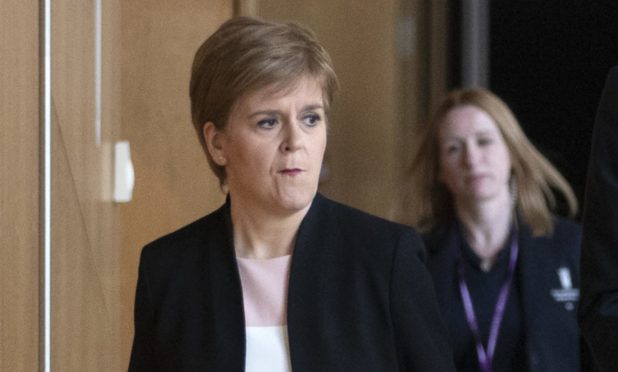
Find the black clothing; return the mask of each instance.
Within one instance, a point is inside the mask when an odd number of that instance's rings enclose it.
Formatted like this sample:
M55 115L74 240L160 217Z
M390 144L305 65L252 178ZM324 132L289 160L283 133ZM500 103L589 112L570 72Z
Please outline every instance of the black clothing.
M509 244L500 251L494 264L488 272L481 270L481 261L464 239L457 232L453 231L456 236L456 240L462 249L465 280L469 288L483 344L486 348L496 303L502 286L506 279L511 248ZM525 372L527 368L524 341L523 311L519 295L520 287L518 280L513 280L506 305L504 318L501 325L493 363L493 371L508 372ZM449 297L450 303L444 307L450 309L450 315L445 319L451 332L454 360L459 372L472 372L479 371L479 366L475 341L466 320L458 285L458 275L455 279L454 293Z
M380 219L329 200L317 194L300 226L292 256L289 283L287 315L291 364L294 372L333 371L419 371L454 371L446 330L440 318L431 278L423 264L424 256L422 241L410 228ZM215 212L146 246L142 251L135 307L135 335L129 370L134 371L243 371L245 367L245 328L241 286L233 245L231 220L228 203Z
M583 218L582 280L582 297L579 315L582 332L593 358L597 371L618 371L618 66L612 68L608 75L598 108L593 135L592 146L585 195Z
M519 255L514 281L515 287L511 289L503 324L505 335L509 335L508 344L499 336L496 354L496 371L505 371L510 369L497 369L501 365L506 366L509 359L518 364L524 352L525 370L532 372L580 372L579 349L579 337L575 308L577 302L579 283L579 248L581 237L580 226L570 221L557 218L553 234L547 237L533 237L528 227L520 224L518 235ZM457 261L459 256L455 248L460 235L457 231L456 224L441 226L422 236L428 251L427 265L435 284L440 308L449 329L456 356L456 367L460 370L478 359L474 349L461 343L467 339L474 343L466 318L458 286ZM495 300L490 291L500 291L492 286L500 286L495 280L485 285L490 294L483 302L491 307L483 311L487 314L493 314ZM476 290L471 290L475 306L479 307L481 302L477 300L481 279L469 273L469 278ZM509 249L505 249L494 270L500 270L506 263ZM514 348L508 356L502 353L509 348ZM469 354L466 358L461 355L467 347ZM487 315L478 315L487 321ZM511 370L518 371L516 363ZM561 280L559 272L565 276ZM520 337L524 337L523 346ZM483 337L487 338L487 330Z

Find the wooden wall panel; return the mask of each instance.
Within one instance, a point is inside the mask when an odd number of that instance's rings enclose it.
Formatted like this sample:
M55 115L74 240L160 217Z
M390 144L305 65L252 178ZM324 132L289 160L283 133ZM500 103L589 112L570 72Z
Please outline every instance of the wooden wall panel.
M205 37L232 15L234 2L237 10L276 19L296 19L314 28L331 52L342 81L342 91L335 104L328 156L333 178L321 188L342 201L385 216L398 170L397 150L399 89L394 41L397 21L396 0L376 3L366 0L353 2L320 0L316 2L260 0L230 0L134 1L104 0L103 5L103 123L100 143L95 142L94 123L94 2L59 0L53 2L53 279L53 371L114 371L126 369L132 336L132 308L139 251L145 243L216 208L224 199L211 175L192 128L189 115L188 84L192 54ZM0 1L0 122L4 133L0 138L0 277L0 371L33 371L39 369L40 232L39 1ZM112 181L111 170L113 141L120 139L131 140L137 179L133 202L119 206L110 202Z
M284 21L294 20L311 28L316 33L331 55L341 84L341 89L333 104L326 159L330 172L330 178L320 186L320 190L333 198L381 216L388 217L396 190L396 182L401 171L399 141L400 114L399 109L399 62L397 58L397 40L399 1L395 0L317 0L313 1L293 0L258 0L258 15L264 18Z
M336 199L386 218L394 219L398 200L405 186L404 177L411 157L417 146L417 130L429 117L431 107L446 89L447 74L448 1L392 0L377 1L367 0L256 0L257 16L277 20L295 20L313 29L332 56L341 84L341 89L333 104L329 142L325 159L330 171L330 179L320 185L320 191Z
M0 359L0 371L34 371L38 370L39 304L39 200L38 196L39 186L39 46L38 42L39 2L31 0L2 0L0 4L0 125L2 132L0 139L0 256Z
M136 178L133 201L121 206L122 236L122 324L127 327L122 330L122 360L128 360L133 334L133 306L139 254L144 244L212 211L222 203L223 196L208 166L191 123L188 90L191 65L194 53L205 38L232 15L233 0L185 0L173 1L133 0L122 2L122 138L130 141Z
M103 42L105 54L102 117L100 142L95 129L95 3L76 0L59 0L52 3L52 230L52 369L59 371L117 371L124 368L120 358L120 320L119 261L120 249L116 206L109 200L111 185L111 145L118 123L113 122L118 104L112 99L119 94L119 67L112 56L120 50L110 49L117 33L119 23L118 2L104 1Z

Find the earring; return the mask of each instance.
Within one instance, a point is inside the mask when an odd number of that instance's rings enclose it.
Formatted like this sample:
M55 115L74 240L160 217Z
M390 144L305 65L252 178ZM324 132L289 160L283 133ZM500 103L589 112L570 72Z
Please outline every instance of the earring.
M513 206L515 206L517 202L518 198L518 185L516 180L514 176L511 176L510 185L511 197Z

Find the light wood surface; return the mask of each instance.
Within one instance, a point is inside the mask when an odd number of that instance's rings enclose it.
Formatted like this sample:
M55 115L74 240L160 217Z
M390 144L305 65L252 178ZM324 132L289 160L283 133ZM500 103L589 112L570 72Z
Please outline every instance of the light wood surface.
M222 203L224 198L203 154L191 122L188 89L192 59L197 48L219 25L232 16L233 2L228 0L192 0L172 1L133 0L122 2L122 139L130 140L136 176L133 201L121 206L122 240L121 274L123 327L122 334L122 360L128 361L133 334L133 306L139 254L145 244L212 211Z
M431 97L418 95L429 85L420 74L429 67L421 68L422 49L406 67L414 71L406 84L401 78L396 42L400 3L394 0L376 1L224 0L138 1L103 0L102 132L100 144L95 139L94 3L75 0L54 0L52 13L53 67L53 196L53 296L52 301L53 371L117 371L126 369L133 335L133 302L139 253L144 244L217 208L224 198L200 148L190 121L188 86L192 56L200 43L234 12L284 20L295 19L314 29L331 53L343 87L335 102L327 156L332 176L320 189L330 196L379 215L388 216L406 143L402 138L414 134L401 124L403 120L417 121L425 103L432 101L436 91L432 88ZM0 281L0 371L35 371L40 369L40 252L40 159L39 24L39 1L0 1L0 124L4 133L0 137ZM130 140L137 180L132 203L121 205L111 202L113 145L116 140ZM402 83L412 88L403 94L413 107L411 117L401 111ZM423 17L428 7L419 6L413 13ZM433 22L433 33L441 25Z
M39 289L39 196L39 119L38 102L39 96L38 1L28 0L2 0L0 6L0 95L0 177L0 371L36 371L38 366L39 328Z
M103 42L106 55L102 112L101 141L97 140L95 118L95 3L76 0L59 0L52 3L52 250L52 371L120 371L124 366L120 359L120 317L119 260L120 252L117 209L109 199L109 191L112 180L110 147L118 124L113 122L118 103L108 99L118 94L119 75L109 56L119 53L119 47L112 44L119 22L117 1L104 1Z
M397 56L398 0L359 0L355 1L333 0L304 1L300 0L259 0L258 15L264 18L283 21L294 20L312 29L331 55L341 84L341 89L334 102L331 116L326 160L331 178L321 185L320 190L335 199L384 217L388 216L395 191L397 175L400 168L398 142L400 119L398 108L399 100L399 68Z
M335 100L332 111L328 146L325 160L331 178L320 185L320 191L338 200L380 216L391 219L395 218L398 197L405 186L402 182L409 160L417 145L416 138L417 129L427 121L433 102L443 94L446 86L447 5L445 1L393 0L376 1L368 0L317 0L313 1L291 0L258 0L256 13L263 18L285 21L295 20L314 30L331 55L341 83L341 90Z

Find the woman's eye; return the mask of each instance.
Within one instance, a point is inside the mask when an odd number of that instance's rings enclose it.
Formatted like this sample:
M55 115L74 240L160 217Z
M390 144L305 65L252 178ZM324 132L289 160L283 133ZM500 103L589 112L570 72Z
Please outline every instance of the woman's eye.
M308 114L303 117L303 121L304 121L306 125L311 126L316 126L321 120L322 119L320 115L316 114Z
M273 118L271 118L267 119L259 120L258 125L260 128L269 129L273 128L276 125L277 121L277 120Z
M494 141L490 138L482 138L478 139L478 144L481 146L491 145L490 144Z
M446 154L452 154L456 153L459 150L460 146L456 145L449 145L445 147L445 150Z

